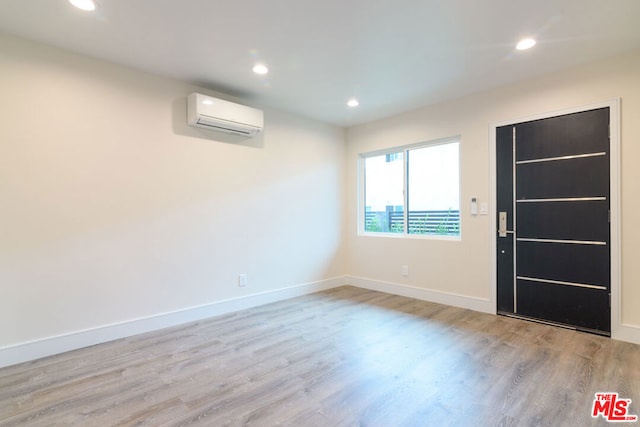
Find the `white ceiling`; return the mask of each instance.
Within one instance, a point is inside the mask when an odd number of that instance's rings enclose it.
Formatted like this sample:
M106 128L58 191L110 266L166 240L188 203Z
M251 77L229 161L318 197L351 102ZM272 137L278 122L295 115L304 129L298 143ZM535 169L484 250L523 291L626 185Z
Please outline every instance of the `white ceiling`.
M97 12L84 12L74 8L65 0L0 0L0 30L95 57L178 79L260 104L271 106L342 126L358 124L449 99L640 48L640 0L353 0L98 0ZM538 45L529 51L515 51L514 44L525 35L538 38ZM271 70L267 76L259 77L250 71L256 61L265 62ZM345 104L352 95L360 100L360 107L350 110Z

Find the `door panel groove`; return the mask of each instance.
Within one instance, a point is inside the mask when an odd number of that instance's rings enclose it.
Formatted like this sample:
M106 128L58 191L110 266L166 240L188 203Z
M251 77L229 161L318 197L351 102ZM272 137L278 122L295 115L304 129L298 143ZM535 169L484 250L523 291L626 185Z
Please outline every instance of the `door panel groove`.
M522 242L528 242L551 243L571 244L588 245L593 245L606 246L608 242L596 241L590 241L568 240L545 239L531 238L517 238L517 241Z
M515 276L520 280L524 280L528 281L544 283L562 285L580 287L594 289L607 290L606 286L578 283L561 281L548 279L536 278L520 276Z
M534 163L547 162L551 161L568 160L591 157L603 156L607 155L607 152L599 152L595 153L591 153L571 155L556 157L543 158L526 160L517 161L515 165Z
M519 199L515 201L518 203L532 203L555 202L569 202L592 201L606 201L608 197L604 196L595 196L591 197L576 197L554 198L528 199Z

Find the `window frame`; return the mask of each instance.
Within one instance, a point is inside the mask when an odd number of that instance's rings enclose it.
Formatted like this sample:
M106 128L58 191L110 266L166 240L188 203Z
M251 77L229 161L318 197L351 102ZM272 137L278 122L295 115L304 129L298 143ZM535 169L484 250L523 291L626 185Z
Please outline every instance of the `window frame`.
M358 195L357 218L358 236L417 239L438 240L459 241L462 239L461 182L461 148L462 139L460 135L421 142L406 145L398 146L362 153L358 154ZM407 190L408 186L408 175L407 166L409 159L408 152L412 150L449 144L458 143L458 189L459 215L460 219L459 224L458 235L427 234L409 233L408 220L409 210L407 209L409 195ZM404 227L402 233L394 232L374 232L366 230L366 209L365 200L366 196L365 181L365 159L390 154L403 152L402 166L403 176L403 219Z

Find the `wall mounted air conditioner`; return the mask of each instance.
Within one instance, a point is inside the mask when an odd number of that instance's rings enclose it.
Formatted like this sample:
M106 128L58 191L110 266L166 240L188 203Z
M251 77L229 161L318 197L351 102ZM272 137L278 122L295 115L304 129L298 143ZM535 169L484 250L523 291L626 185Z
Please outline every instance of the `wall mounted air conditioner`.
M263 128L263 111L253 108L216 98L197 93L191 93L187 99L187 119L189 125L225 133L250 137L255 136L261 132Z

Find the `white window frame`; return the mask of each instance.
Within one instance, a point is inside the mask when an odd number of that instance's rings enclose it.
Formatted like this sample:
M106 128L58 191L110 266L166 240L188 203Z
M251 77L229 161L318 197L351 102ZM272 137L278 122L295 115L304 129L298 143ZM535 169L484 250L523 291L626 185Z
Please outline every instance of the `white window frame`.
M443 138L406 145L394 147L358 154L358 201L357 216L358 236L419 239L460 241L462 237L461 189L461 147L462 139L460 134L456 136ZM460 217L459 232L457 236L432 234L408 234L408 192L406 191L408 182L407 167L408 151L421 148L431 147L439 145L451 144L452 143L458 143L458 171L459 176L458 185L459 212ZM385 232L373 232L365 230L365 217L366 213L365 198L365 160L370 157L374 157L398 152L403 152L403 199L404 229L403 233Z

